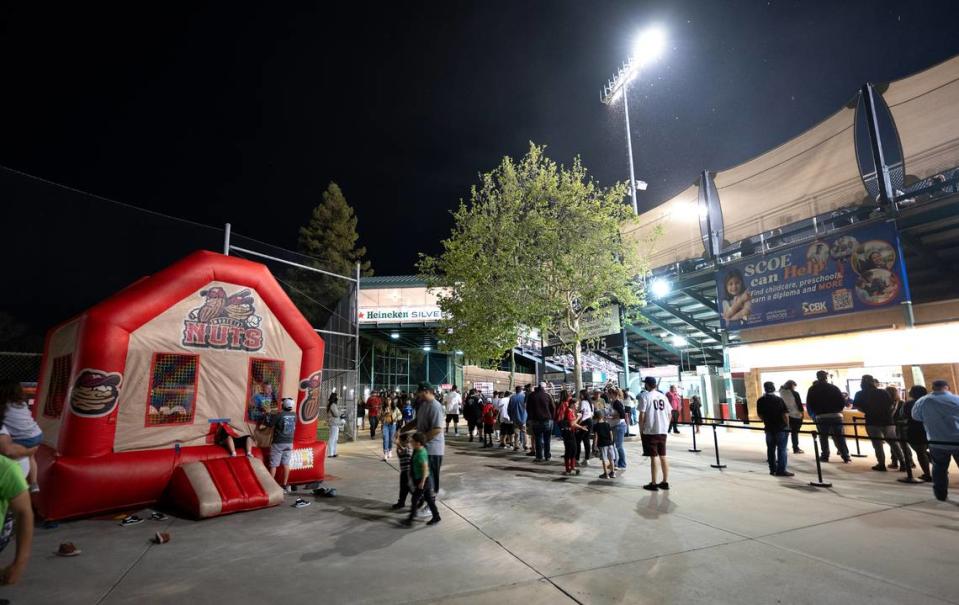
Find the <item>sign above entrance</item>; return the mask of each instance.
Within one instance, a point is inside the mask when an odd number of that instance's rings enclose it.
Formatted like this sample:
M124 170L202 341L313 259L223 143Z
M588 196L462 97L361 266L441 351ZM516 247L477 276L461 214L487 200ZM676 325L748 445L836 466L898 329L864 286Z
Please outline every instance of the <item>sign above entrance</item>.
M385 306L383 307L360 307L358 314L358 323L420 323L437 322L443 319L443 314L439 306Z
M581 338L585 340L596 338L618 333L623 329L620 320L619 305L613 304L596 310L586 312L580 320ZM574 341L574 334L564 326L561 326L558 332L550 335L546 345L553 347L564 344L568 344Z
M885 222L861 227L767 254L724 266L716 272L721 325L731 331L895 306L908 298L908 288L897 232L893 223Z

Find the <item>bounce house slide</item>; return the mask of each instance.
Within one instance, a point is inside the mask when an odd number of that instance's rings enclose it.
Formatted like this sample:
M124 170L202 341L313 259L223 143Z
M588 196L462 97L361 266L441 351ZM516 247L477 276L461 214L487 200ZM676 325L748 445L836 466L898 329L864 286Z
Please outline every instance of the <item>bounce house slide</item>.
M284 495L283 491L260 460L241 456L206 460L181 465L175 470L166 494L167 500L184 513L195 518L207 518L237 512L260 509L281 504Z

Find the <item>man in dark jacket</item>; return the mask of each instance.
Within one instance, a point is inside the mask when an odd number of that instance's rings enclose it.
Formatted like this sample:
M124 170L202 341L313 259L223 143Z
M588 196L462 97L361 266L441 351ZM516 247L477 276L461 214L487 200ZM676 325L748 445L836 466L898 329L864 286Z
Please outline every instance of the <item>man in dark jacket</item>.
M843 410L845 406L845 399L841 391L836 386L828 383L828 372L820 371L816 373L817 379L809 389L807 393L806 404L810 415L814 417L819 435L821 450L820 461L829 462L829 438L831 435L836 448L844 463L850 463L850 457L843 430Z
M555 412L555 405L552 398L546 390L546 383L541 383L529 396L526 403L528 417L533 429L535 461L550 461L550 443L553 419Z
M474 440L474 433L480 424L480 419L482 411L482 406L480 401L480 397L476 389L470 389L463 408L463 414L468 426L469 438L470 443Z
M767 460L771 475L783 477L790 477L794 474L787 471L787 446L789 435L788 411L784 400L776 394L775 384L771 382L764 382L764 388L765 394L757 400L756 414L763 420L767 447Z
M903 454L899 444L892 413L894 404L889 394L883 389L877 388L876 380L869 374L862 376L860 392L854 397L854 406L865 414L866 431L872 442L876 454L877 464L871 468L876 471L886 471L885 454L883 444L887 440L891 451L892 461L888 468L895 469L900 469L899 461L903 460Z

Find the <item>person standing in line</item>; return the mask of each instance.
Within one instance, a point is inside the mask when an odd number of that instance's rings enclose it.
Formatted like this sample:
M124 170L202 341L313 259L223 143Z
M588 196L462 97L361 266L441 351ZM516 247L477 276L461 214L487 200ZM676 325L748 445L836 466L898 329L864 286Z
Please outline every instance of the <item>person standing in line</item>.
M404 425L410 422L414 419L414 408L407 393L403 392L400 398L400 406L402 413L403 425Z
M542 382L527 399L527 413L533 425L534 431L534 443L535 461L542 461L547 462L551 460L550 447L553 420L555 413L555 405L551 396L547 391L547 383Z
M690 399L690 410L695 433L700 433L700 428L703 423L702 408L702 404L699 396L693 395Z
M629 427L636 425L637 421L636 416L636 401L630 392L630 388L625 388L623 392L623 403L625 408L627 424L627 431L626 436L628 437L637 436L633 433L629 432Z
M413 429L424 436L429 468L429 476L433 484L433 492L436 497L441 497L440 486L440 472L445 451L444 423L445 417L441 403L435 397L434 387L427 383L420 383L417 390L417 404L414 421L415 425Z
M767 460L771 475L782 477L790 477L795 475L787 471L787 447L789 436L787 429L789 425L789 414L785 401L777 394L774 382L764 382L764 395L757 400L756 413L763 422L767 448Z
M915 452L918 463L923 473L918 479L928 482L932 480L928 450L929 446L925 428L922 422L915 420L912 416L912 410L917 401L929 393L922 385L915 385L909 389L909 398L903 406L900 412L900 417L904 422L907 444ZM904 452L907 446L903 446Z
M617 455L616 460L616 470L623 471L627 468L626 455L624 445L624 441L628 428L626 417L626 410L622 400L624 394L617 388L611 389L611 395L613 400L611 406L613 411L610 417L610 423L613 431L614 441L614 446Z
M642 442L645 452L650 458L651 482L643 487L649 491L669 490L668 475L669 467L666 458L666 444L669 424L671 419L671 408L666 398L657 388L656 378L648 375L644 380L644 390L640 395L640 425ZM662 482L657 482L657 459L662 471Z
M450 392L445 395L444 402L444 406L446 409L446 425L445 432L448 433L451 420L454 428L454 435L458 435L458 425L462 404L462 398L458 390L457 385L453 384Z
M782 385L779 395L783 400L787 408L789 416L789 430L791 435L793 454L799 454L805 453L799 446L799 436L802 429L804 414L804 407L800 396L796 389L797 384L794 380L789 380Z
M478 438L482 439L482 405L479 394L476 389L470 389L463 407L463 414L467 422L470 443L474 440L474 432Z
M888 385L885 389L893 403L892 414L892 418L895 428L895 433L897 437L897 444L901 451L900 468L904 473L910 469L915 468L915 464L912 459L911 451L907 441L907 429L903 414L905 403L902 399L899 389L892 385Z
M431 466L427 446L429 442L429 438L419 431L412 436L413 448L413 453L411 461L411 471L414 487L411 507L409 516L405 521L405 525L412 525L418 509L424 500L432 516L426 525L435 525L441 521L435 500L436 495L433 490L434 483L431 479ZM442 423L439 428L439 435L443 434ZM438 408L443 407L434 398Z
M483 403L482 413L483 435L483 447L493 448L493 444L495 427L497 416L497 407L490 401Z
M401 418L401 413L398 406L398 402L397 398L390 398L383 406L380 412L380 416L383 445L383 461L392 458L392 452L396 431L397 424Z
M850 463L851 461L843 429L843 410L845 409L846 399L841 391L834 385L828 382L828 372L822 370L817 372L817 380L812 384L807 392L806 405L810 415L814 418L819 436L821 452L820 457L820 462L828 462L830 454L828 438L832 437L835 446L844 463Z
M924 424L929 444L929 450L932 463L932 477L934 496L941 501L946 501L948 494L948 469L952 458L959 464L959 446L939 442L959 443L959 397L950 392L947 380L934 380L933 391L917 401L912 408L911 415L913 419Z
M582 461L578 464L587 468L592 450L592 421L594 410L587 391L584 388L579 394L578 415L579 413L579 424L583 429L575 434L576 440L576 455L578 461L582 453Z
M682 399L677 389L676 385L671 385L666 395L670 405L671 409L670 423L668 427L668 431L679 435L678 424L682 404Z
M383 402L378 391L373 391L366 403L367 413L369 417L369 422L371 439L375 439L375 434L378 424L380 408L381 408Z
M513 419L509 416L508 409L510 398L508 391L503 391L500 395L497 405L500 428L500 449L514 446L515 430Z
M518 434L518 441L514 439L514 445L513 450L517 452L521 444L525 452L528 448L527 445L526 424L528 420L526 409L525 395L521 386L516 386L514 394L510 397L507 409L508 416L513 420L514 425L514 429Z
M334 391L329 396L327 408L327 422L329 433L327 444L327 456L332 458L337 457L337 447L339 431L341 427L342 420L338 402L338 394Z
M854 398L854 406L865 414L866 431L872 442L875 452L877 463L871 470L883 472L887 470L884 447L884 442L888 441L891 453L892 461L888 468L895 470L900 468L899 463L903 456L898 443L892 413L894 404L888 393L883 389L879 389L873 376L867 374L862 376L861 383L861 389Z
M523 391L525 404L527 411L527 434L530 442L529 445L529 449L526 453L527 456L535 456L535 435L534 424L528 413L530 400L533 390L531 384L525 384Z
M561 435L564 443L564 461L565 469L563 474L568 476L574 473L579 476L580 471L577 467L576 448L576 433L584 428L577 422L578 416L574 405L567 404L564 408L562 406L563 416L560 422Z
M600 411L595 411L593 419L593 435L594 439L593 448L598 451L602 466L603 471L599 478L604 479L616 477L615 471L616 451L613 445L613 440L611 427Z

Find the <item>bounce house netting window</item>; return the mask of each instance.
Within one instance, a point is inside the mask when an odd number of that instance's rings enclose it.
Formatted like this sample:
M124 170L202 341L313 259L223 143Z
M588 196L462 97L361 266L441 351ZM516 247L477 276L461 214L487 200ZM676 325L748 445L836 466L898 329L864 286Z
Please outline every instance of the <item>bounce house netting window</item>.
M46 398L43 409L43 415L52 418L59 418L62 413L68 388L72 361L72 355L67 354L54 359L52 363L48 392Z
M162 426L192 423L195 412L199 356L167 353L156 353L153 360L145 426Z
M247 420L251 422L258 422L277 410L283 381L284 362L280 360L254 358L250 360L247 399Z

